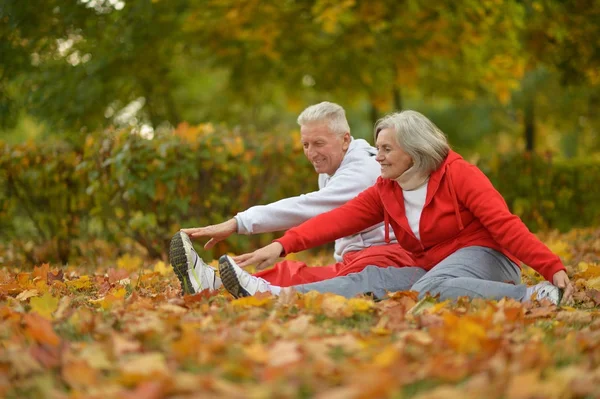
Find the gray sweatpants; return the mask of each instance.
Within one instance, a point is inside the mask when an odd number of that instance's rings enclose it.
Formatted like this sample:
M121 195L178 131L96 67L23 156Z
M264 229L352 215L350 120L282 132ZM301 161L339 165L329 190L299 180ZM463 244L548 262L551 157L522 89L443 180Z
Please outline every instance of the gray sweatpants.
M439 294L441 300L452 299L462 296L496 299L507 297L522 300L526 294L527 287L520 284L520 268L502 254L494 250L484 247L473 246L460 249L443 260L428 272L416 267L408 267L400 268L392 267L384 268L373 266L366 267L363 271L345 276L319 282L295 286L296 291L303 292L313 291L335 293L349 298L362 293L371 292L378 298L384 298L387 292L410 290L418 291L421 298L428 292L432 295Z

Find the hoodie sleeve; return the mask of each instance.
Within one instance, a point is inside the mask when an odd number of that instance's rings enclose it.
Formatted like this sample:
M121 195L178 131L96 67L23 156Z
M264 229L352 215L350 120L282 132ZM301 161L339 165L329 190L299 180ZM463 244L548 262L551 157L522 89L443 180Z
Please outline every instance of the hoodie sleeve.
M456 192L457 197L479 220L492 236L494 240L517 258L537 271L552 283L554 274L561 270L566 270L560 259L529 230L519 217L511 213L505 201L486 176L475 166L461 160L450 164L449 173Z
M273 241L281 243L284 249L282 255L301 251L331 242L339 238L355 234L384 220L383 207L376 185L362 192L355 198L340 207L328 212L319 215L286 232L282 238Z
M283 199L267 205L254 206L243 212L238 213L235 217L238 224L238 234L253 234L286 230L299 224L315 216L339 207L358 195L361 191L374 184L379 174L379 167L372 157L366 154L360 159L354 160L340 167L336 173L329 179L326 186L316 191L294 197Z

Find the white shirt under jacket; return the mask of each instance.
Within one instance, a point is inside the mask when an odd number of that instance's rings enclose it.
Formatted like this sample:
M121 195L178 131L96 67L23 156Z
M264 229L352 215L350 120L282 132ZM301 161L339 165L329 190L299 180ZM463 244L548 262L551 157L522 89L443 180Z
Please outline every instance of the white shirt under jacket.
M380 174L380 166L375 159L376 151L368 142L362 139L353 139L344 157L340 166L332 176L325 174L319 174L318 180L319 190L298 196L284 199L267 205L254 206L243 212L238 213L235 217L238 225L238 234L252 234L281 231L294 227L315 216L341 206L375 183ZM336 240L334 257L338 262L342 261L342 256L349 251L357 251L372 246L385 244L384 231L384 224L380 223L357 234ZM390 241L396 242L393 232L390 231Z

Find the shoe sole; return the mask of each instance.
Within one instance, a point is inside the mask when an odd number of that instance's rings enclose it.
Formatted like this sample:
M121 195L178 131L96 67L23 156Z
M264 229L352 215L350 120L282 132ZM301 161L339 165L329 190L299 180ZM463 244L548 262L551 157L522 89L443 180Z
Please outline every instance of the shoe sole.
M170 245L169 256L171 265L175 273L181 284L182 295L194 294L193 286L188 274L188 254L186 251L182 236L184 232L178 232L171 238Z
M223 285L229 293L231 293L235 298L246 297L251 296L240 284L236 274L234 268L230 263L226 254L219 258L219 271L221 280Z

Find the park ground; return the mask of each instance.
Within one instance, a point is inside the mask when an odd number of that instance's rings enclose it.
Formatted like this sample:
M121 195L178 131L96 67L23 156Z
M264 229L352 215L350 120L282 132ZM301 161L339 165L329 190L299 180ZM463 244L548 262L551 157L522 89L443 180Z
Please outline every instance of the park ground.
M576 287L575 302L558 307L544 301L523 304L510 300L477 300L439 301L432 297L418 302L413 292L392 293L389 300L375 302L366 296L350 299L314 293L277 297L266 295L235 300L224 291L180 297L179 283L168 264L132 255L92 266L84 261L62 267L46 263L29 268L9 264L0 270L0 397L101 398L219 397L230 398L304 397L327 398L600 398L600 228L538 235L563 260ZM530 269L524 267L523 280L531 284L542 279ZM321 262L325 255L305 255L310 262Z

